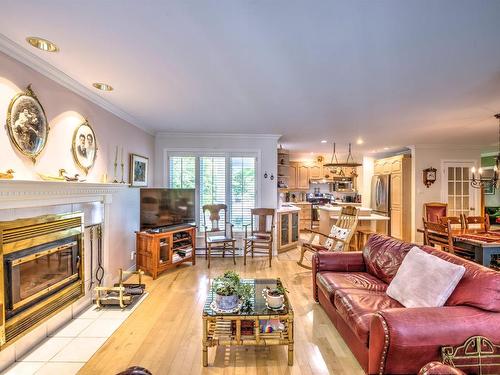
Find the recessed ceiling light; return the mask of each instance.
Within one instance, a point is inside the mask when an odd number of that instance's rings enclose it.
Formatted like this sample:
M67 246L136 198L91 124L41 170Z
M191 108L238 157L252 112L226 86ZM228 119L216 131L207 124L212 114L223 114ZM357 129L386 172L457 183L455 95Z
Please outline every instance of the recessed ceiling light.
M26 38L26 40L29 44L38 49L48 52L58 52L59 48L52 42L48 40L42 38L31 36Z
M108 84L104 83L96 82L97 83L93 83L93 87L94 87L100 90L105 91L112 91L114 90L112 86Z
M384 150L389 150L389 147L384 147Z
M362 138L358 138L356 142L358 145L362 145L364 142Z
M327 143L327 140L321 140L321 143Z

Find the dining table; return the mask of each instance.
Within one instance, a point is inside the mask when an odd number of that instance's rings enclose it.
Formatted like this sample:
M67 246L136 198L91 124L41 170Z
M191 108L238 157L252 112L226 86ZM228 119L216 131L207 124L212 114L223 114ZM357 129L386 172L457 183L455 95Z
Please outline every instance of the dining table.
M474 261L487 267L500 261L500 230L488 230L472 228L456 228L451 231L453 239L454 245L474 253ZM428 230L435 235L440 235L446 240L449 234ZM424 233L424 228L418 228L416 232Z

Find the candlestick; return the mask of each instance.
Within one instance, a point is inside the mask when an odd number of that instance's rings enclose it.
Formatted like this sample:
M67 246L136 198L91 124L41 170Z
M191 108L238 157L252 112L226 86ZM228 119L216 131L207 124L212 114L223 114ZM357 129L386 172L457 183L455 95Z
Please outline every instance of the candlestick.
M117 168L118 150L118 146L116 146L115 154L114 167L114 176L113 183L118 183L117 176Z
M124 178L124 167L123 152L123 148L122 146L121 153L121 175L122 175L120 183L124 184L125 183Z

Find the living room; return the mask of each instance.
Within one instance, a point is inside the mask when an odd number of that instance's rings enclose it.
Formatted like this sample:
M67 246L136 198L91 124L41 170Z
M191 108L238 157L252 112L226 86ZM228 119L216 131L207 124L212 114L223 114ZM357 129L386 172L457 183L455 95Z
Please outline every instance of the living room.
M0 263L0 373L5 374L418 374L500 374L500 137L499 51L498 47L500 2L444 1L235 1L23 1L2 0L0 34Z

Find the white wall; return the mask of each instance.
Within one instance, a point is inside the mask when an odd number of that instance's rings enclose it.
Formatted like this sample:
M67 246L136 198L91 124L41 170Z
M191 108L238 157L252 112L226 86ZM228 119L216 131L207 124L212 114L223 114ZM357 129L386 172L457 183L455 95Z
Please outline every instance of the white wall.
M412 208L412 240L422 242L422 235L416 233L416 228L422 228L423 205L427 202L443 202L442 193L443 180L442 175L442 162L445 161L472 161L476 166L480 166L481 152L480 148L467 145L417 145L411 147L412 151L412 171L414 184L412 188L412 193L414 206ZM422 176L423 170L430 167L437 168L437 181L428 188L424 185ZM480 199L479 190L476 190L476 211L479 212Z
M262 207L277 208L277 141L280 136L272 135L204 134L180 134L172 133L174 134L159 133L155 140L155 186L162 187L167 186L168 182L167 153L170 151L180 151L191 150L213 152L231 151L238 152L252 152L257 154L257 184L258 204ZM266 179L263 176L266 171L270 177L271 173L275 176L274 180Z

